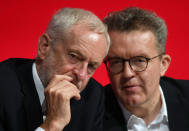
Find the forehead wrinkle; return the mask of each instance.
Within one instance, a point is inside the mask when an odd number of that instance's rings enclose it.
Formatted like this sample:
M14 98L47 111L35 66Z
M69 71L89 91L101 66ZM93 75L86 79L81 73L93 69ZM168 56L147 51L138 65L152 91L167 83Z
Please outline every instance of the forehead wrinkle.
M114 32L110 33L112 34L114 38L110 49L109 54L110 57L115 56L125 57L142 56L149 57L154 53L152 52L154 49L157 50L154 42L156 41L153 33L149 31L133 31L131 32ZM132 48L134 47L138 47L136 46L141 46L141 48ZM116 38L117 35L121 36L120 37Z
M83 39L77 39L75 43L78 43L74 45L73 45L71 49L73 51L80 55L85 61L89 55L91 56L97 56L97 54L93 54L96 52L93 52L92 48L87 48L91 46L87 46L87 47L84 45L88 45L86 41ZM94 60L95 61L89 61L90 64L93 64L99 66L100 65L98 61ZM88 55L86 55L87 53Z
M99 34L93 31L91 31L87 28L82 28L82 31L81 28L77 28L80 26L85 26L81 24L82 25L78 25L73 28L72 27L71 33L73 37L70 39L74 44L71 45L74 46L75 46L78 51L79 49L80 53L82 53L85 58L90 60L90 63L94 63L98 65L100 65L100 61L101 61L104 59L101 57L103 53L101 49L100 48L98 53L97 51L98 51L96 47L101 48L99 47L103 47L103 45L99 45L99 40L102 39L102 34ZM104 55L105 57L105 54Z
M107 58L112 58L116 57L123 58L125 57L125 54L126 52L124 47L119 45L117 47L115 43L114 47L110 48L109 53L108 52ZM112 43L112 45L113 45L113 44Z

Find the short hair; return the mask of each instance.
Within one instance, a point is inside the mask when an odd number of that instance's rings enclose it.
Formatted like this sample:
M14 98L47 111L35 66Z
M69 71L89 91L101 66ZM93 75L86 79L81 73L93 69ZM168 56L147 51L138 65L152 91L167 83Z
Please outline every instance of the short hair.
M68 38L69 38L71 28L75 25L78 24L85 23L89 30L93 31L100 34L104 34L106 38L108 47L107 50L108 51L110 44L110 39L108 34L106 25L95 15L92 12L77 8L62 8L54 15L50 21L46 30L46 32L50 37L52 40L53 41L60 40L64 40Z
M108 32L114 31L127 32L135 30L148 31L148 30L152 32L154 35L156 39L156 45L159 53L165 53L166 49L165 48L167 37L167 28L164 20L156 15L154 12L148 11L140 8L134 7L130 7L120 11L114 12L109 13L108 16L105 17L103 21L108 27Z

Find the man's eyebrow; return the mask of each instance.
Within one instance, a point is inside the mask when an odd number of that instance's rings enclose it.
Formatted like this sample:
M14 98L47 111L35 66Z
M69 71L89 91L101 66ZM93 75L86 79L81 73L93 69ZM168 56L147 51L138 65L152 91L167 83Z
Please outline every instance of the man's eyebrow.
M76 53L76 54L80 56L78 57L82 57L80 58L85 59L85 55L80 52L80 51L73 49L71 49L70 52Z
M108 56L105 60L105 61L115 59L126 59L126 58L118 56ZM133 57L144 57L148 58L149 56L145 53L140 53L142 54L134 55L128 58L129 59Z
M122 57L114 56L112 57L108 57L104 60L107 61L105 60L117 59L124 59Z
M91 62L88 64L95 66L96 67L100 66L101 63L94 61L95 62Z
M81 60L85 60L86 59L86 55L82 54L80 51L73 49L69 52L72 52L78 54L78 56L79 56ZM94 66L97 67L101 65L102 64L96 61L92 61L90 62L89 63L89 64Z

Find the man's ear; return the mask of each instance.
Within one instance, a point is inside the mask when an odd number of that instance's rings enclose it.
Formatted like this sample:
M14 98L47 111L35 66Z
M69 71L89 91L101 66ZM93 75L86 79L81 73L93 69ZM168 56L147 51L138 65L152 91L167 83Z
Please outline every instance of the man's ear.
M171 62L171 57L167 54L166 54L162 56L161 63L161 77L162 75L163 77L166 72Z
M39 58L42 60L46 58L49 53L51 45L50 44L50 39L48 35L49 34L44 33L46 34L42 34L39 39L38 43L37 56Z

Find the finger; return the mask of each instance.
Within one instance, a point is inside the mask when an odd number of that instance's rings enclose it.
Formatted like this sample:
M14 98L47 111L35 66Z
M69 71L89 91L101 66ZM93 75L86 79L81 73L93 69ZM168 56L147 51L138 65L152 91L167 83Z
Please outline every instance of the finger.
M81 97L80 93L76 94L74 96L75 101L76 100L80 100L81 98Z
M51 87L45 88L45 94L48 93L49 94L54 92L60 88L68 88L73 86L74 87L79 91L75 85L71 82L66 80L61 80L63 81L58 81L55 86ZM50 84L49 86L51 86Z
M55 86L57 86L55 85L61 81L65 80L68 81L72 81L73 79L73 78L67 75L54 75L54 76L49 83L49 86L48 84L47 88L51 88Z
M82 87L82 81L79 81L76 85L79 91Z
M57 98L55 97L65 97L67 99L71 99L73 97L77 100L81 99L80 98L80 92L77 87L73 84L71 82L67 81L63 80L65 81L59 81L61 82L57 83L55 87L47 89L45 89L45 96L53 97Z
M62 92L63 94L61 95L64 95L68 97L68 95L70 100L73 96L76 100L80 100L81 96L80 97L80 92L76 86L74 84L70 83L65 84L64 87L61 87L62 85L61 81L60 84L59 82L60 86L59 88L56 88L57 93L58 92Z
M67 85L68 87L64 89L66 90L69 95L70 93L70 99L73 98L76 100L80 100L81 98L80 94L80 90L73 84L69 84L71 85Z

